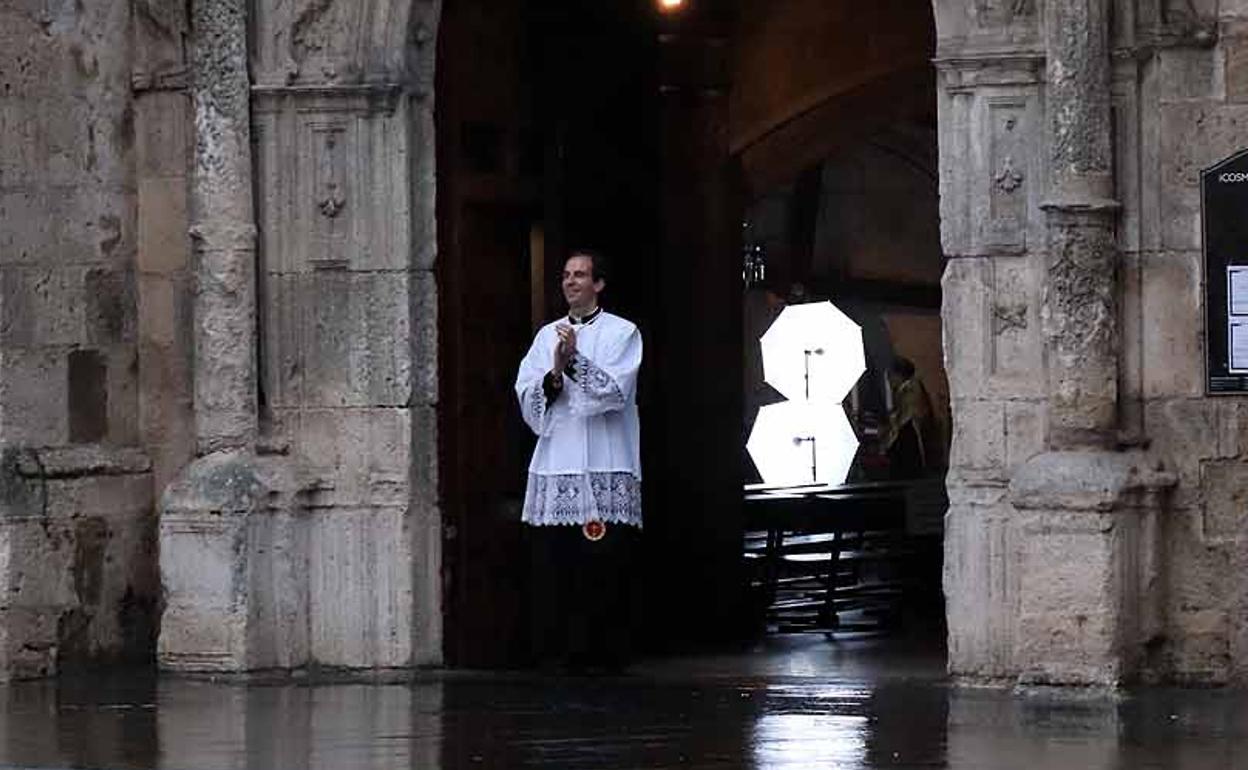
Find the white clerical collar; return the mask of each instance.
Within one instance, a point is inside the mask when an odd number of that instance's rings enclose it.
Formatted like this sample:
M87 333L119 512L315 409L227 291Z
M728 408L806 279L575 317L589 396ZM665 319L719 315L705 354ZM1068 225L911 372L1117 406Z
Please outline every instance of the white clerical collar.
M579 318L569 313L568 318L569 322L573 325L585 325L592 324L601 315L602 309L600 306L588 314Z

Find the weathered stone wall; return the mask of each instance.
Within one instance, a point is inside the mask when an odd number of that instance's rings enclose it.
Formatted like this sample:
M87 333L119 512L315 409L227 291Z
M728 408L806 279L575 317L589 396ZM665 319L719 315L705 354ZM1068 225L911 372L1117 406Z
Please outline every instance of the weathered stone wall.
M1016 12L958 2L937 3L939 143L942 246L948 261L943 281L945 362L950 388L953 431L948 482L951 508L946 523L945 577L951 672L965 676L992 678L1011 675L1018 601L1019 526L1006 497L1012 471L1044 448L1045 412L1039 320L1040 268L1045 234L1040 205L1047 191L1043 148L1043 61L1035 8L1025 7ZM1009 55L983 55L1013 39ZM981 10L1000 14L994 25Z
M1153 44L1154 52L1138 64L1118 62L1114 87L1120 110L1133 127L1119 142L1120 174L1124 189L1123 245L1127 303L1124 309L1125 410L1140 433L1172 456L1180 479L1165 526L1164 629L1154 641L1149 667L1156 676L1198 683L1248 680L1248 581L1244 576L1248 513L1243 501L1248 490L1248 401L1240 397L1204 396L1204 339L1199 171L1248 146L1248 73L1242 65L1248 45L1248 4L1234 0L1192 2L1164 2L1157 17L1141 16L1133 39L1125 30L1119 34L1139 46Z
M47 674L76 661L152 655L157 596L150 462L138 446L140 436L135 264L137 239L134 131L135 107L131 94L131 15L128 3L8 4L0 10L0 482L0 678Z
M192 231L196 244L194 415L199 456L167 487L163 502L161 566L167 602L160 643L160 664L182 670L240 670L318 665L370 668L436 663L441 660L440 523L436 499L436 322L432 78L439 5L437 1L291 4L204 0L192 4L190 38L195 154L190 190Z
M419 592L436 591L440 523L435 503L436 299L434 276L432 74L437 18L434 3L371 3L363 20L351 20L360 10L351 3L326 4L324 10L284 20L276 4L257 13L254 94L264 326L263 384L272 434L288 441L305 480L310 622L309 655L317 662L356 666L399 665L438 660L440 608L436 602L416 609Z
M964 678L1102 682L1130 679L1218 682L1241 679L1248 660L1242 569L1247 481L1242 398L1204 396L1199 171L1247 145L1241 60L1248 6L1238 2L974 2L936 2L940 53L942 232L949 262L945 276L945 345L955 421L946 560L951 672ZM1105 46L1089 58L1086 37L1062 32L1100 28Z

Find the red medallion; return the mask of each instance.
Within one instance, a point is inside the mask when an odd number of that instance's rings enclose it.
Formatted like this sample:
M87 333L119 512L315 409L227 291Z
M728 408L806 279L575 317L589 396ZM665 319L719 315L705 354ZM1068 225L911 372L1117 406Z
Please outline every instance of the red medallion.
M596 541L600 540L604 537L606 530L606 524L600 521L594 520L585 523L582 528L583 533L586 538L591 541Z

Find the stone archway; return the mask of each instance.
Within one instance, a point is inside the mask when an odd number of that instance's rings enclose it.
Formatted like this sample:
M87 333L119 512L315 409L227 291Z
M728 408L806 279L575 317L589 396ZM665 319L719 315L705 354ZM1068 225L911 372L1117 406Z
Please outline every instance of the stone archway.
M167 600L160 659L170 667L244 668L322 663L351 666L409 665L440 660L440 523L436 495L436 376L432 79L437 2L256 4L248 29L242 0L192 3L190 88L195 105L196 166L191 180L192 222L199 255L194 424L199 456L165 492L161 559ZM1138 388L1141 375L1120 361L1123 284L1117 278L1122 248L1142 242L1115 232L1124 201L1137 216L1140 196L1122 201L1113 147L1139 138L1110 131L1115 99L1124 125L1136 126L1144 56L1111 60L1110 43L1143 52L1210 43L1202 21L1163 3L1111 31L1108 0L1085 1L935 0L942 245L949 262L944 279L945 352L955 409L945 576L952 672L958 676L1066 683L1116 683L1141 672L1149 640L1165 639L1158 515L1176 477L1162 447L1140 452L1143 421L1126 408L1121 386ZM695 375L729 361L718 334L738 321L731 312L669 313L734 239L714 211L735 192L714 97L716 64L675 85L665 116L673 125L699 121L711 134L667 136L663 151L701 181L665 189L670 241L690 259L677 263L651 309L687 333L661 342L677 373ZM674 543L700 543L698 565L731 561L730 538L696 538L735 516L733 502L712 483L728 452L710 457L664 489L664 504L696 515L667 529ZM662 423L688 419L718 452L715 415L734 399L724 397L669 403ZM699 443L675 429L665 436L665 458L679 458ZM675 581L696 598L706 570L693 566ZM253 301L251 229L258 230L260 275ZM1202 483L1200 466L1183 460L1183 483ZM255 78L246 76L248 34L255 42ZM711 293L728 298L734 283L719 275ZM721 52L711 30L703 53ZM261 338L248 330L257 307ZM1190 666L1178 648L1176 670Z

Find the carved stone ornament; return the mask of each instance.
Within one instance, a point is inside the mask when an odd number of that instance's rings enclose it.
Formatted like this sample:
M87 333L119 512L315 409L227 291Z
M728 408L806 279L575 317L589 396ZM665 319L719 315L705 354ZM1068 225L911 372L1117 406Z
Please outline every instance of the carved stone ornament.
M996 305L993 309L993 316L994 334L999 335L1014 330L1025 330L1028 326L1027 313L1028 309L1026 305Z
M332 183L327 186L325 195L318 203L318 207L320 211L325 217L332 218L336 218L345 206L345 200L339 190L337 185Z
M1018 189L1022 184L1025 178L1022 172L1015 168L1012 156L1007 155L1004 159L1001 168L995 176L994 181L997 187L1004 192L1008 193L1012 193Z

